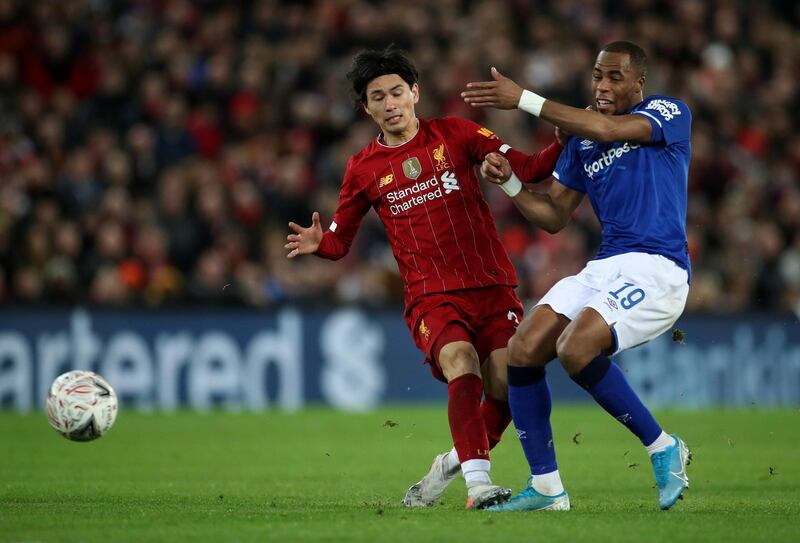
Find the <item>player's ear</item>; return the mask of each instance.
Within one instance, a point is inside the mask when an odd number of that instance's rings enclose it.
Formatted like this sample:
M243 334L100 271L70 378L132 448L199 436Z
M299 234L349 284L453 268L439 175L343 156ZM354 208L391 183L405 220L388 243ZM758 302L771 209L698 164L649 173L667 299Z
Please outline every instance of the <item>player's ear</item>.
M419 85L416 83L414 83L411 88L411 91L413 99L413 104L417 104L419 100Z
M642 93L644 88L645 82L646 79L644 75L640 75L636 83L636 92L638 93Z

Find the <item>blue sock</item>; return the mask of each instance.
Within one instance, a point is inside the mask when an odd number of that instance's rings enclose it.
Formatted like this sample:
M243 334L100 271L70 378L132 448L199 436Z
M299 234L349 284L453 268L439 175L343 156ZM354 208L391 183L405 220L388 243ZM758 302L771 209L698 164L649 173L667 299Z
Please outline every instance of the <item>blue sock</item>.
M509 405L520 442L531 469L531 474L538 475L552 472L558 469L556 459L550 422L551 406L551 398L545 375L544 368L508 366L509 396Z
M587 366L571 378L591 394L598 404L635 434L645 446L654 442L661 433L662 429L628 383L621 369L606 356L601 355L592 360Z

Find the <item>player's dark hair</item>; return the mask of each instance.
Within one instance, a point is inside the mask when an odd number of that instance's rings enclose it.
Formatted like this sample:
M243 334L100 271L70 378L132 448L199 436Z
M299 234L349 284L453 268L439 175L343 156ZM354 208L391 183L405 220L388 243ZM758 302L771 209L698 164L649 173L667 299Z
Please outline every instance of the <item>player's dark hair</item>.
M643 49L634 43L627 41L614 41L604 46L601 51L616 53L625 53L629 55L630 63L637 68L641 76L646 76L647 68L647 56Z
M353 59L351 70L346 75L352 85L352 89L356 99L361 103L366 103L366 89L369 82L378 77L389 74L398 74L410 87L417 83L419 76L416 68L405 52L391 44L382 50L368 49L359 52Z

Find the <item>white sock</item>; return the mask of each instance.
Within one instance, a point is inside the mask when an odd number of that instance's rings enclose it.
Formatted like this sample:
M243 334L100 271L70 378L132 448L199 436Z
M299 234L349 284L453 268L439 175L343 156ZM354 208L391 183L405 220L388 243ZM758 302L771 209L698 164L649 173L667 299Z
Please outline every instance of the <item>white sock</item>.
M564 489L558 470L549 473L538 475L532 475L532 486L535 491L545 496L555 496L564 492Z
M460 463L456 449L453 447L445 457L444 460L444 467L447 473L451 473L455 471L460 467Z
M650 456L658 452L662 452L667 448L676 444L676 442L674 438L666 433L662 430L661 434L656 439L654 442L646 446L647 451Z
M474 459L465 461L461 465L462 472L468 488L480 484L491 484L491 481L489 477L490 461L482 459Z

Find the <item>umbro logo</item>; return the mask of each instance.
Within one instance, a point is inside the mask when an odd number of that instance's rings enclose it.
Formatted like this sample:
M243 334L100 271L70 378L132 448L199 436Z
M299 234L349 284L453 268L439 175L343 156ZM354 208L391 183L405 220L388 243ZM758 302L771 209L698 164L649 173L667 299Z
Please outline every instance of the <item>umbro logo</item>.
M516 429L516 433L517 433L519 439L522 440L527 439L526 436L526 431L524 430Z
M587 150L591 148L596 144L592 141L587 139L585 139L580 142L581 150Z

